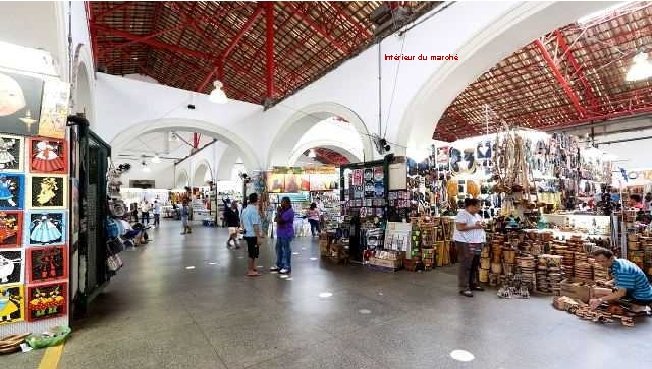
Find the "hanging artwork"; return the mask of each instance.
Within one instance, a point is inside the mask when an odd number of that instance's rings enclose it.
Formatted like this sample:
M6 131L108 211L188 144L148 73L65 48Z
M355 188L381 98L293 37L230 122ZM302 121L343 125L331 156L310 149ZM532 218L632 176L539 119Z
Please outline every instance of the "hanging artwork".
M48 247L32 247L27 249L26 265L28 283L38 283L53 280L63 279L67 277L67 267L66 246L50 246Z
M285 174L284 184L285 184L284 192L289 193L295 193L300 191L301 187L301 175L293 174Z
M285 176L286 175L282 174L273 173L269 175L268 184L268 192L277 193L285 192L285 188L284 181Z
M23 285L5 285L0 287L0 324L19 322L24 320L23 309L24 293L24 289Z
M25 243L31 246L58 245L64 244L66 239L66 221L65 212L61 211L52 211L42 212L34 211L27 213L24 230L26 237Z
M56 175L49 176L32 176L29 178L28 189L28 208L64 209L66 206L66 202L68 195L68 182L64 176Z
M19 211L0 211L0 248L12 248L21 247L22 243L23 212Z
M29 136L38 134L43 88L43 80L39 78L23 74L13 73L0 68L0 127L3 132Z
M0 284L22 283L23 279L23 252L19 249L4 249L0 251Z
M67 297L67 282L58 282L60 283L44 284L32 286L28 286L26 309L27 321L31 322L40 320L53 318L65 315L68 302Z
M62 81L55 79L45 80L43 92L43 101L38 131L38 135L63 139L66 132L66 121L68 113L69 98L70 92L70 85Z
M42 173L63 174L67 173L66 152L65 140L61 140L45 138L31 138L29 141L29 170L33 173Z
M0 170L6 172L22 172L23 168L24 142L22 137L4 134L0 134Z
M24 208L25 188L25 178L23 174L17 174L0 172L0 210L19 210Z

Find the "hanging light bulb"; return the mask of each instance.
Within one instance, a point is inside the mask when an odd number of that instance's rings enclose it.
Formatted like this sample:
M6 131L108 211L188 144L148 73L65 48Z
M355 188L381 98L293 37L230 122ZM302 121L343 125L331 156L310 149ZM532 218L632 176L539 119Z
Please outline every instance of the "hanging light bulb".
M633 58L633 62L626 76L626 81L631 82L639 81L644 80L652 76L652 63L648 59L648 54L645 52L640 52Z
M308 155L309 158L316 158L316 153L315 149L310 149Z
M159 154L154 154L156 155L152 158L151 162L157 164L161 162L161 160L159 156L157 155Z
M219 104L224 104L228 102L228 99L225 93L222 88L223 88L223 84L219 81L216 81L213 83L215 88L210 94L209 97L209 101Z

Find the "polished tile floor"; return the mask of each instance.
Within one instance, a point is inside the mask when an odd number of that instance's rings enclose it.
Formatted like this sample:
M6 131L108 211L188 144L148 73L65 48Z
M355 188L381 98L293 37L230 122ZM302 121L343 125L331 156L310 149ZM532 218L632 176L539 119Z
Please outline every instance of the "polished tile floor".
M170 221L152 232L154 240L150 245L124 254L125 265L103 295L95 301L90 318L78 324L66 345L59 365L60 369L237 368L273 369L280 368L371 368L375 369L464 368L498 369L559 368L650 368L652 319L644 319L635 328L589 323L553 309L548 298L535 298L528 300L500 300L491 292L478 293L473 299L458 296L455 284L455 268L443 268L427 273L400 272L395 274L372 272L360 266L335 265L320 261L317 242L306 238L293 241L293 276L287 279L268 273L254 279L245 277L247 256L244 249L233 251L225 249L226 230L195 226L193 235L180 236L177 222ZM0 357L2 368L37 368L44 351ZM453 350L465 350L474 355L474 360L467 362L456 361L449 356ZM267 245L259 264L268 267L272 261L272 246Z

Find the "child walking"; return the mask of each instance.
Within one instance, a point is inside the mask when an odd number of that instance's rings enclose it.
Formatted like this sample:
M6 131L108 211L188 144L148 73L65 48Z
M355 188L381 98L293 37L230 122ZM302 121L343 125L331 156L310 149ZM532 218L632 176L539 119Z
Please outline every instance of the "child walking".
M183 200L181 211L181 219L183 230L182 235L188 233L192 233L192 230L189 223L189 209L188 202L187 200Z

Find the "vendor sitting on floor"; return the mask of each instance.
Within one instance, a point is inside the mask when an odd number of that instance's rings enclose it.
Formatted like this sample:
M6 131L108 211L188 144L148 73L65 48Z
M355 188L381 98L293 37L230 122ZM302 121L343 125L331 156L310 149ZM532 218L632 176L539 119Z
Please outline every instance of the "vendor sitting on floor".
M623 299L630 300L632 312L643 312L647 310L648 306L652 304L652 287L643 271L635 264L628 260L616 258L610 250L604 249L600 249L593 252L595 259L604 267L609 269L613 277L612 281L607 282L608 287L615 287L615 291L599 298L591 299L589 303L591 308L595 309L604 302L611 303Z

